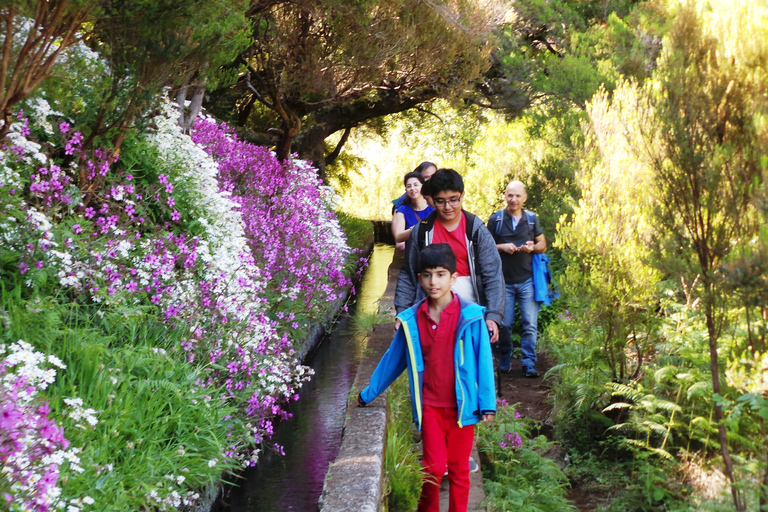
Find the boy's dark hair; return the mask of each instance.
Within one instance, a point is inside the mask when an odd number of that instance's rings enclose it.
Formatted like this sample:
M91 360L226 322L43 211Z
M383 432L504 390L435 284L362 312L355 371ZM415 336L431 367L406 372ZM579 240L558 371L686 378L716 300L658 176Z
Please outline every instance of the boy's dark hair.
M432 176L430 180L426 182L422 190L422 195L426 195L433 196L438 193L444 191L455 191L460 193L464 193L464 184L461 175L455 170L447 168L439 169Z
M420 253L417 272L420 273L428 269L433 269L438 267L442 267L448 270L452 274L456 272L456 258L449 244L445 243L439 243L426 246Z

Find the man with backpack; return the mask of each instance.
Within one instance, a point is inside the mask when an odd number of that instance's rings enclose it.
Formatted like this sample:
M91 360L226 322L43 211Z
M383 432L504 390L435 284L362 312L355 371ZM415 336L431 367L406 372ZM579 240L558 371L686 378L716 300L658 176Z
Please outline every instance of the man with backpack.
M521 361L523 374L531 379L540 376L536 369L537 319L539 307L534 292L533 254L540 254L546 251L546 240L538 218L534 213L523 209L527 196L524 184L519 181L511 181L505 191L506 208L491 215L487 227L496 243L496 247L500 255L506 291L506 305L498 348L500 353L499 370L503 372L511 372L511 352L512 348L511 329L514 322L516 303L520 313L523 332L521 342L522 357Z
M431 196L435 211L413 227L406 244L404 260L397 283L394 302L397 315L426 297L418 281L419 254L425 246L435 243L448 243L456 256L458 278L452 288L457 294L466 300L486 307L485 322L489 331L491 344L499 340L499 326L504 316L505 292L500 256L493 238L481 220L474 215L463 210L464 185L462 177L454 169L439 169L423 187L422 194ZM399 320L394 327L399 328Z

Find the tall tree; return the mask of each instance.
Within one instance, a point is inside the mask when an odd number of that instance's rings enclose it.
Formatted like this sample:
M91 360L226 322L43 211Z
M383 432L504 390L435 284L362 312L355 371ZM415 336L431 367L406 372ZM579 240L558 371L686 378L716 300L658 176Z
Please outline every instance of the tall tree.
M641 151L654 170L659 201L659 228L673 243L666 246L692 255L693 271L701 277L703 310L708 334L711 376L714 394L721 395L721 365L718 342L724 321L722 293L716 271L731 251L734 243L756 233L756 216L752 203L756 185L762 178L761 150L755 124L756 115L765 112L766 68L768 49L766 28L755 25L749 27L748 45L742 45L743 32L735 37L738 20L749 19L750 8L745 0L735 2L713 1L711 7L695 0L689 0L675 13L654 80L645 86L645 111L652 122L646 125ZM733 462L730 455L722 405L716 400L714 408L725 471L731 482L735 482ZM737 510L745 510L745 503L737 485L732 485L733 500ZM732 26L719 26L712 20L715 12L723 19L730 19Z
M179 101L183 104L188 90L200 89L211 79L216 79L214 72L226 61L231 60L231 54L244 46L248 35L245 14L248 0L228 0L220 2L197 0L170 1L166 0L12 0L8 6L0 7L0 21L3 27L0 80L0 141L6 135L11 110L46 79L74 43L84 42L100 55L104 64L103 73L84 84L91 89L83 92L95 99L86 105L92 117L86 121L91 128L89 140L106 133L112 133L117 145L137 112L159 93L163 86L180 86Z
M278 156L285 160L295 148L302 157L312 159L321 170L338 152L325 155L325 138L338 131L351 129L371 119L411 108L438 97L461 93L488 68L491 30L505 10L488 9L487 4L466 0L441 1L395 0L389 2L338 0L256 0L247 11L253 26L253 43L235 64L244 70L235 89L218 91L214 96L213 110L221 114L227 112L243 126L259 130L274 142Z
M107 64L102 85L104 90L92 113L90 140L100 135L114 132L113 143L117 146L138 113L157 97L163 87L175 87L181 113L180 122L187 127L194 116L184 115L184 104L188 95L193 97L192 109L194 114L206 84L222 64L231 59L231 54L247 43L247 26L244 13L248 4L247 0L228 0L217 2L201 0L103 0L103 11L94 23L90 44L104 59Z

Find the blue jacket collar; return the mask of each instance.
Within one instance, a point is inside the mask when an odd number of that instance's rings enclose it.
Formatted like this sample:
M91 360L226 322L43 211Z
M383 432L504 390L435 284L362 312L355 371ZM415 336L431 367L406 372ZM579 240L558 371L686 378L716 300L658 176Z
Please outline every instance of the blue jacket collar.
M459 321L457 325L456 333L458 335L466 324L471 321L483 316L485 308L477 304L467 301L457 293L456 295L459 299L461 313ZM415 324L418 307L428 299L424 298L409 308L403 311L396 317L402 321L411 324Z

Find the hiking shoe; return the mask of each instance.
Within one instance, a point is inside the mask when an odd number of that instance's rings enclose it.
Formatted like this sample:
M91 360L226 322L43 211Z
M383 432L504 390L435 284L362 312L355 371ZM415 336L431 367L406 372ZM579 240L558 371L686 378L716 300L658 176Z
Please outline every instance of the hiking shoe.
M532 367L529 367L524 369L524 373L525 377L532 378L537 378L539 377L539 373L536 369Z
M499 372L504 373L510 373L511 371L511 367L507 366L509 367L499 367Z
M479 471L479 467L475 460L470 455L469 461L470 473L474 473Z

